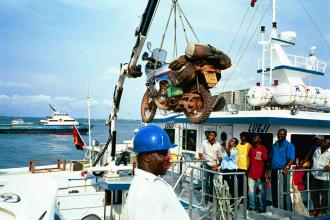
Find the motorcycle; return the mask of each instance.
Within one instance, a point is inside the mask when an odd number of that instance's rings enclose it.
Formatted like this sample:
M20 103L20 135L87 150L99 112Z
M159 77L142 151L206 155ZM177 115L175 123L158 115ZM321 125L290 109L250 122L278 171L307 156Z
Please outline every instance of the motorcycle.
M223 97L216 96L212 96L209 90L215 86L221 77L221 70L217 69L213 66L208 64L194 65L189 67L193 69L189 73L189 79L182 83L177 84L174 79L176 75L181 74L180 71L174 71L169 68L169 63L165 62L167 53L165 50L157 48L153 50L151 56L146 52L142 55L142 60L147 61L145 68L145 73L147 78L146 83L147 89L143 97L141 105L141 115L143 123L152 121L156 113L157 108L167 111L184 112L187 118L190 122L199 124L207 120L213 110L221 110L225 105L225 101Z

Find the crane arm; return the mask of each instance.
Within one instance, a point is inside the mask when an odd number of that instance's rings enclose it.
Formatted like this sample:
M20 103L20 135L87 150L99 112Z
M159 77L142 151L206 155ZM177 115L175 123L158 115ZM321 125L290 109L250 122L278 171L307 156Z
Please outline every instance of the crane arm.
M143 47L153 18L158 6L159 0L149 0L146 8L142 16L140 24L135 33L136 38L137 36L136 42L132 50L132 52L127 71L129 77L136 78L142 76L141 65L137 65L137 61L141 53L141 51Z
M134 45L129 63L121 65L120 71L119 78L115 87L113 97L113 101L112 112L109 117L109 136L107 142L101 152L97 156L94 161L92 165L93 167L97 165L108 150L108 147L111 146L111 154L108 155L107 161L114 160L116 151L116 123L118 115L123 87L126 77L136 78L142 76L141 65L137 65L137 61L140 55L146 39L152 20L158 6L159 0L149 0L145 10L142 16L140 24L135 33L136 38L137 37L135 45Z

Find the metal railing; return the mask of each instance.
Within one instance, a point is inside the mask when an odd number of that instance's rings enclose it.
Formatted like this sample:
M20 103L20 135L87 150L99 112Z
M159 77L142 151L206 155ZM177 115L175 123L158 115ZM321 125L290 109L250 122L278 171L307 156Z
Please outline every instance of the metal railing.
M288 54L287 55L293 67L302 68L304 69L316 71L324 73L326 68L327 63L319 60L314 57L314 60L313 57L305 57Z
M182 160L173 162L180 165L181 169L177 178L176 182L172 185L175 191L181 191L179 194L179 200L186 202L187 207L190 219L202 219L206 216L211 219L228 219L228 216L232 216L232 219L247 219L247 179L244 172L238 172L224 173L203 168L199 166L207 161L195 160ZM204 179L204 173L210 173L214 175L214 186L212 195L205 192ZM234 185L227 186L222 180L224 176L232 176L234 179ZM211 206L207 206L204 200L206 196L213 199L213 203ZM225 194L219 194L219 190L216 188L220 186L227 190ZM238 176L243 176L243 186L238 186ZM238 187L243 187L243 195L239 196L238 193ZM233 187L234 196L229 194L229 187ZM224 209L223 203L225 203L230 204L225 211ZM201 186L197 185L195 180L201 180ZM172 166L172 174L175 174L175 166ZM243 204L241 207L240 203L243 199ZM170 180L173 184L174 179Z
M310 57L306 57L298 56L290 54L286 54L288 59L290 62L290 66L303 69L315 71L324 73L327 66L327 62L322 61L317 59L318 58ZM265 63L264 64L265 68L269 68L270 62L269 58L267 59L265 59ZM262 59L258 59L258 69L261 69L262 67ZM285 65L287 64L283 64L281 65Z
M327 214L330 212L330 196L329 171L327 171L316 169L290 169L287 175L282 172L283 171L278 170L278 187L277 191L278 201L278 206L280 209L284 209L284 205L283 201L285 201L287 205L287 210L292 212L294 216L302 213L297 213L294 203L298 202L303 204L308 211L315 210L326 210ZM321 192L326 190L327 198L327 205L323 207L315 208L313 202L311 205L311 194L314 192ZM326 177L328 184L328 188L317 188L321 186L315 186L311 187L312 183L311 180L316 179L312 173L313 172L321 172L322 174L327 173ZM293 187L295 185L293 175L298 172L303 172L305 176L305 184L303 184L305 188L304 190L294 190ZM295 193L300 193L300 196L305 196L305 198L302 198L301 201L295 201L291 196L295 197ZM287 191L283 189L285 183Z

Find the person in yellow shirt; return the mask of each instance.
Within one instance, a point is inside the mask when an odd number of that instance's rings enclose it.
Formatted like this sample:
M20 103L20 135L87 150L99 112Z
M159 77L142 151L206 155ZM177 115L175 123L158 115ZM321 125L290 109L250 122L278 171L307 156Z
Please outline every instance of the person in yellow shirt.
M249 166L249 162L250 162L248 154L251 147L251 145L247 140L247 133L245 132L241 132L240 134L240 138L241 142L236 146L238 154L237 153L237 158L238 172L245 172L248 170ZM242 196L243 194L243 177L242 175L238 175L238 196Z

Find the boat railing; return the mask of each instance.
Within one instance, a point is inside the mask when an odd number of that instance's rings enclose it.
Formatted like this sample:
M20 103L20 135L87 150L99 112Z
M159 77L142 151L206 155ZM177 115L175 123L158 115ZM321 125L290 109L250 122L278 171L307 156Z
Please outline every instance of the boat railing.
M314 211L324 211L323 215L324 214L330 214L330 198L329 171L316 169L304 169L299 167L295 168L294 169L290 169L287 175L280 171L278 171L278 187L277 192L278 198L278 207L281 209L287 209L288 211L292 211L293 216L302 215L309 216L309 212ZM321 173L326 178L325 182L325 186L321 186L315 183L315 179L314 174L320 175ZM313 198L320 200L321 196L326 202L320 207L315 207L312 202Z
M314 56L306 57L298 56L290 54L286 54L289 59L293 67L301 68L309 70L311 70L324 73L326 68L327 63L319 60Z
M327 62L322 61L317 59L315 56L307 57L298 56L290 54L286 54L288 59L290 63L288 66L314 71L324 73L327 65ZM264 64L265 68L270 66L270 60L266 58L263 65L262 60L263 59L259 59L258 62L258 69L261 69Z
M175 191L179 196L180 201L187 210L191 219L201 219L205 218L212 219L247 219L247 179L244 172L238 172L224 173L220 171L214 171L203 168L206 161L196 160L179 160L173 162L181 168L176 171L177 167L174 165L172 166L171 179L167 180L173 187ZM213 194L207 193L206 190L205 184L207 184L204 178L206 174L214 175L213 186ZM231 176L234 180L232 185L223 180L225 176ZM238 178L243 178L243 186L239 186ZM240 196L238 187L243 187L243 192ZM230 194L230 188L233 188L233 195ZM206 200L210 200L214 202L207 203Z

